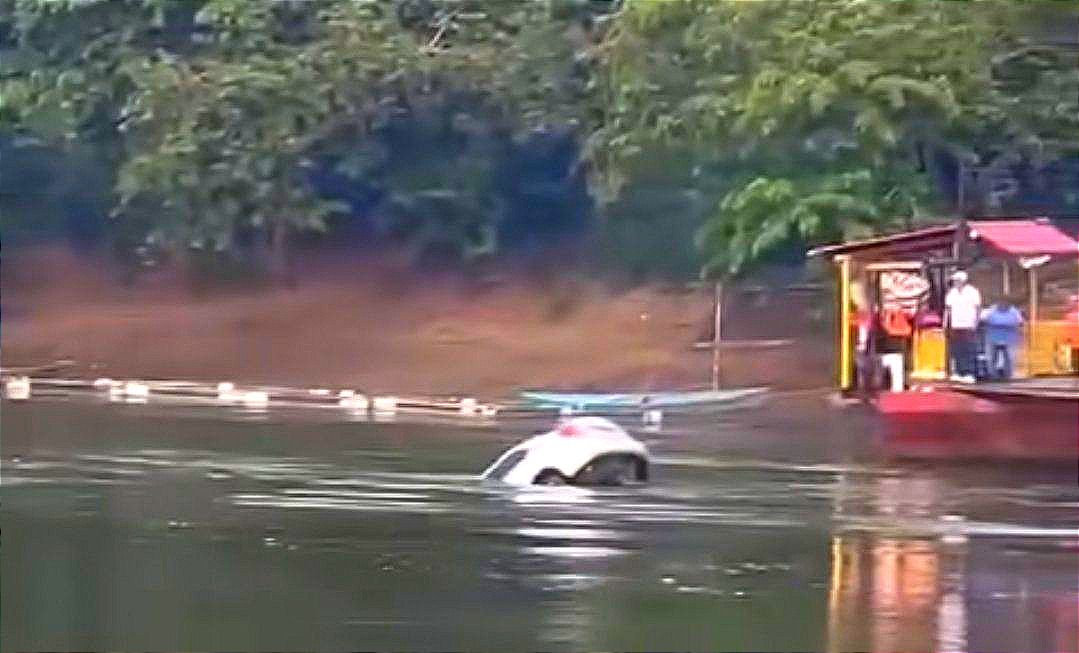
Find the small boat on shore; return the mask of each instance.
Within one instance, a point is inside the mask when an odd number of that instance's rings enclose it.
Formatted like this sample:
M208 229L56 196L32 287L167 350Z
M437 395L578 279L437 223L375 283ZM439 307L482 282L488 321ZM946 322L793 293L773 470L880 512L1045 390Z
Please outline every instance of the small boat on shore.
M764 387L751 387L726 390L640 393L571 393L536 391L525 391L520 393L521 398L534 409L555 409L568 408L574 410L601 411L638 411L644 408L651 409L705 409L732 405L742 401L760 397L768 390Z

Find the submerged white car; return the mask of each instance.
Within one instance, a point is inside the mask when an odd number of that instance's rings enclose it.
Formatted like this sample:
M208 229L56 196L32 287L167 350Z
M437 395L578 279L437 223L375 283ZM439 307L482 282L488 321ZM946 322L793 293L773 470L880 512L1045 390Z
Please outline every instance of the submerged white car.
M618 485L646 481L648 477L649 454L645 445L633 438L616 424L602 417L577 417L562 422L553 430L530 438L508 450L483 472L482 479L514 485Z

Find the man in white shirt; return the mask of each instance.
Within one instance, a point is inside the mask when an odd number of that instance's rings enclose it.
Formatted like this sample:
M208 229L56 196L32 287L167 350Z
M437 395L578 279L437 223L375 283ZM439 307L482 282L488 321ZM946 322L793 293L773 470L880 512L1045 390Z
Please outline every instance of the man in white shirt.
M953 380L971 383L975 381L977 349L977 331L982 301L980 293L974 286L969 284L967 273L958 269L951 277L953 286L945 297L945 323L948 329L948 341L950 356L953 362L952 373Z

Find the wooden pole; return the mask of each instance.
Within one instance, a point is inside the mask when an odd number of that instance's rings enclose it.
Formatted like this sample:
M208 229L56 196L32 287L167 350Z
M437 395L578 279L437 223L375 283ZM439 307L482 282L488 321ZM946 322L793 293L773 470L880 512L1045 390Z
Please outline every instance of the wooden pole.
M721 281L716 283L715 288L715 304L714 325L713 348L712 374L711 385L713 391L719 390L721 379L720 362L721 364L721 354L720 350L721 346L723 291L723 285Z
M1028 377L1034 377L1034 362L1033 357L1035 349L1035 344L1038 316L1038 293L1037 270L1037 266L1031 266L1029 270L1029 292L1030 316L1028 322L1027 355L1027 373Z
M849 258L843 257L839 262L840 266L839 321L839 368L838 373L840 390L849 390L852 385L852 369L851 359L852 353L851 330L851 264Z

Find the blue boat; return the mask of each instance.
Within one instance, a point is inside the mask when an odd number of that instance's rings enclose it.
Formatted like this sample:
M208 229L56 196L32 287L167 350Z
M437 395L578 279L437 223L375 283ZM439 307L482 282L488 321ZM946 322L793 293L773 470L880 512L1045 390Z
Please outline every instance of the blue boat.
M641 393L571 393L536 391L524 391L519 394L530 407L540 409L555 409L568 408L580 411L629 410L640 410L644 408L684 408L689 409L728 405L760 396L768 390L763 387L753 387L727 390Z

